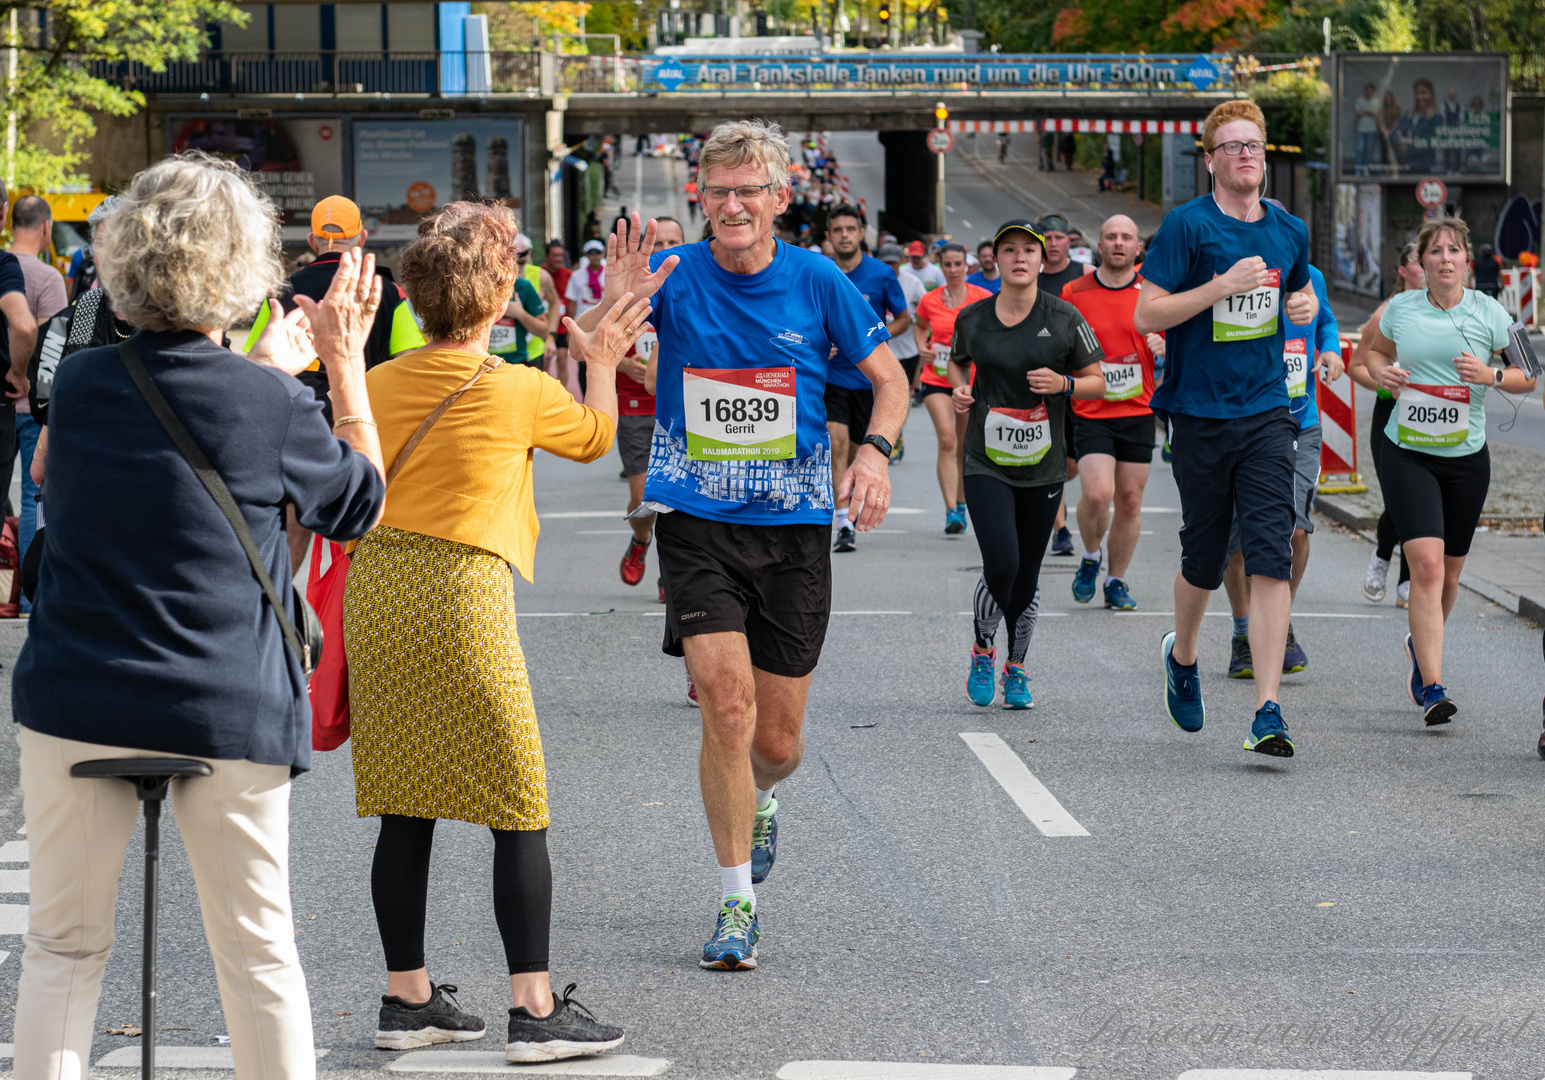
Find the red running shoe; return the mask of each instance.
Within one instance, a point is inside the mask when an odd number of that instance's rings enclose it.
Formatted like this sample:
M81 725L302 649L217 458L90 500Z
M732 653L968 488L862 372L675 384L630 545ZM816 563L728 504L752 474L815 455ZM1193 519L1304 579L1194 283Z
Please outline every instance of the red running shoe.
M666 604L666 597L663 582L663 577L657 578L658 598L658 603L662 604Z
M646 567L646 558L649 542L640 542L635 536L631 541L619 567L622 581L629 586L637 586L643 578Z

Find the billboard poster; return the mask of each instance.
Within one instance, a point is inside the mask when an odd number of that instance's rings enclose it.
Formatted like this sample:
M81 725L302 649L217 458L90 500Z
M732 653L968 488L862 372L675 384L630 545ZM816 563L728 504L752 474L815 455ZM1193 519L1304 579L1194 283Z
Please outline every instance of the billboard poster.
M1383 293L1381 259L1383 212L1383 188L1375 183L1338 183L1335 192L1332 285L1370 297L1381 297Z
M1337 54L1335 171L1339 180L1414 181L1429 177L1454 180L1505 182L1508 85L1507 54L1449 53L1441 54Z
M342 117L294 116L247 119L231 116L172 117L170 146L173 154L196 149L236 163L250 172L254 181L276 204L286 227L308 229L310 208L323 197L345 193ZM287 231L286 240L295 239Z
M525 118L479 118L428 120L413 118L354 121L352 126L354 199L360 206L369 229L412 226L425 214L441 204L465 198L505 199L518 213L524 205L525 155Z

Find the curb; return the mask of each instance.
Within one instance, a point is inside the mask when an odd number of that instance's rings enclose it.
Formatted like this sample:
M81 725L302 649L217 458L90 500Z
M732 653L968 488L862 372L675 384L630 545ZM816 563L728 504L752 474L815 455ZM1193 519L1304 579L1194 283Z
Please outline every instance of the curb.
M1370 514L1362 508L1331 496L1317 494L1315 500L1315 510L1331 520L1357 531L1368 531L1377 527L1378 514Z

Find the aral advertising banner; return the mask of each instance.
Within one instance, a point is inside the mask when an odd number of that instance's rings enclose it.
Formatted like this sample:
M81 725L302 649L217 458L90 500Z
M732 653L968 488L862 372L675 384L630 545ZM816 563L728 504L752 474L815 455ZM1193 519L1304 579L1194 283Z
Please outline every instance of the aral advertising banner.
M1508 86L1508 57L1504 54L1447 53L1443 54L1338 54L1336 81L1336 169L1339 180L1414 181L1429 177L1455 180L1504 182L1505 178Z
M414 226L424 214L450 201L482 198L508 200L518 213L524 205L525 118L512 118L356 120L352 126L354 199L360 206L368 227Z
M171 147L173 154L197 149L234 162L251 172L253 180L276 203L287 226L309 227L310 211L317 201L330 195L345 194L342 118L304 115L249 119L227 116L171 117Z

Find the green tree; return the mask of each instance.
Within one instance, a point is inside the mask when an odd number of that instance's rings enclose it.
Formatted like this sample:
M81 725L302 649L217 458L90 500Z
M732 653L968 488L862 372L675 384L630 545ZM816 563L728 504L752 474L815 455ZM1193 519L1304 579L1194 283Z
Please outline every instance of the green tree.
M102 65L136 64L160 73L171 62L193 60L208 46L207 25L220 21L244 26L249 16L233 4L215 0L0 0L0 24L15 63L14 76L6 67L6 143L0 148L7 185L47 188L81 181L76 173L84 157L81 147L96 131L93 113L127 117L144 105L143 95L97 75Z

